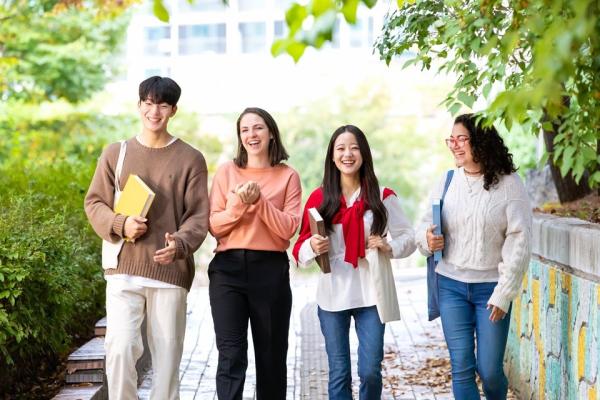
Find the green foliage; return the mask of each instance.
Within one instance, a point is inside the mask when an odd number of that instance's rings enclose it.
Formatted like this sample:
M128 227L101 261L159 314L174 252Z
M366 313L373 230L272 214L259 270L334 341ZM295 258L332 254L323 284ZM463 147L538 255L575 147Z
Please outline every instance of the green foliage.
M321 48L325 43L332 41L337 15L341 14L347 23L356 24L358 7L361 3L370 9L376 4L377 0L308 0L305 5L295 1L286 13L286 22L289 28L288 37L274 41L270 52L275 56L287 53L297 62L302 56L307 47Z
M0 325L0 393L11 393L11 384L28 375L35 375L39 357L51 361L70 348L77 336L91 331L94 322L102 315L104 306L104 283L100 266L99 240L88 224L83 209L83 200L102 147L115 136L131 136L131 118L100 117L94 114L64 114L57 117L31 119L31 109L21 106L0 120L0 205Z
M132 2L124 1L116 5L108 6L99 1L97 7L84 6L75 1L33 1L17 0L0 3L0 99L18 99L38 103L48 100L63 99L73 103L88 99L97 91L103 88L104 84L111 75L111 61L124 37L129 18L123 12Z
M204 132L201 128L200 117L195 113L189 113L179 110L174 118L169 121L169 132L175 136L185 141L200 151L204 156L207 164L209 175L215 173L217 166L217 161L223 150L223 145L217 136L208 132Z
M434 58L439 63L434 66L440 71L445 71L457 77L456 84L444 103L455 115L463 104L471 108L476 98L485 97L491 104L484 113L488 122L501 121L510 131L513 123L528 127L530 132L536 134L543 128L547 130L558 127L553 160L560 168L564 177L571 170L578 181L586 171L593 172L599 168L598 143L600 136L600 56L600 6L596 0L538 0L506 2L490 0L450 1L421 0L413 2L402 2L401 7L388 18L377 44L382 59L389 63L398 55L416 47L418 53L408 62L430 69ZM599 174L594 174L589 181L592 187L600 185Z
M286 148L291 150L289 163L299 171L302 182L304 201L322 182L324 160L331 135L341 124L352 124L357 126L366 134L373 156L375 170L381 186L391 187L402 200L404 210L413 220L416 215L418 204L427 194L430 188L430 183L436 179L443 166L444 158L437 158L433 154L446 154L442 140L432 141L427 132L421 132L416 129L416 119L412 117L390 117L391 106L389 93L383 86L365 82L354 91L340 89L336 90L336 96L316 100L312 103L292 110L288 113L276 115ZM426 165L421 160L429 160Z

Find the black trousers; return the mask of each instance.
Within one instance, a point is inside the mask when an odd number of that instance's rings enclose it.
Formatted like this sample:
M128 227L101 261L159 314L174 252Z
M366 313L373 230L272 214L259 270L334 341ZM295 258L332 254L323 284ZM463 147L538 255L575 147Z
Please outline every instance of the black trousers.
M287 377L286 360L288 345L288 335L292 301L289 279L289 261L286 252L261 251L237 249L217 253L209 265L208 272L210 281L209 288L210 303L219 355L216 381L218 400L242 400L247 364L247 342L248 320L251 325L256 364L256 384L257 400L283 400L286 396Z

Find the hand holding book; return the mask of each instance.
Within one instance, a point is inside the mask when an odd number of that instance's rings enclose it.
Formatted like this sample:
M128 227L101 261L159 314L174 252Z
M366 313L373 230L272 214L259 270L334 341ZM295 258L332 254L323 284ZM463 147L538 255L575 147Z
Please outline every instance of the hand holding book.
M308 211L310 228L312 235L310 242L311 247L316 254L316 258L315 258L323 273L330 273L331 271L328 253L329 249L329 243L323 219L316 208L310 208Z
M427 229L426 236L428 247L430 252L434 253L438 251L442 251L444 247L444 238L442 234L438 235L434 232L437 228L437 225L432 225Z
M146 223L147 219L142 217L136 216L128 216L125 221L124 228L124 235L127 241L134 241L139 237L140 237L147 231L147 227Z
M138 175L130 174L123 190L116 201L114 209L115 213L127 216L124 228L125 241L133 242L147 231L146 216L155 197L155 194Z

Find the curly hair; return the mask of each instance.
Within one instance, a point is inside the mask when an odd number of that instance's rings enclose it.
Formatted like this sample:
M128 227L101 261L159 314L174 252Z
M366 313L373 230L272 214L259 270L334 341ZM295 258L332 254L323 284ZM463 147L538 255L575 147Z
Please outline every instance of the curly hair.
M482 171L484 175L484 188L489 191L491 187L497 184L501 175L508 175L517 171L513 162L513 157L504 143L494 126L484 127L481 120L478 121L474 114L464 114L459 116L455 119L454 124L462 124L467 130L470 136L469 140L474 161L482 166Z

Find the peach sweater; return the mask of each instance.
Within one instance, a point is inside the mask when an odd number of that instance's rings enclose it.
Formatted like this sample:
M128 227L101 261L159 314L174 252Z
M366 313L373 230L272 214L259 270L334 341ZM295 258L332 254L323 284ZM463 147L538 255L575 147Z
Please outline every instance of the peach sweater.
M231 161L219 167L213 180L210 196L210 218L209 222L210 232L218 241L216 252L224 251L230 249L240 249L284 251L289 247L289 241L298 228L301 218L301 186L299 176L295 170L284 164L262 169L254 168L239 168ZM233 191L236 186L250 180L257 182L261 191L260 196L256 203L251 205L243 203Z

